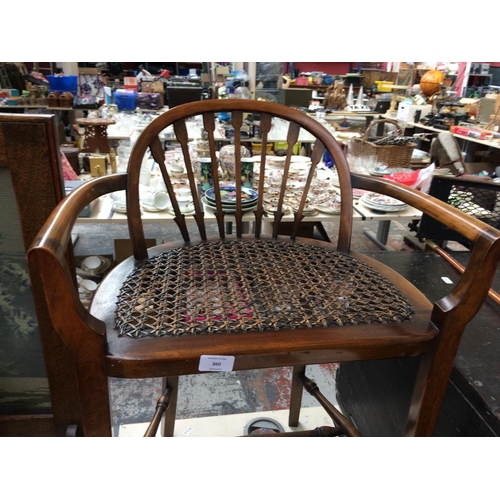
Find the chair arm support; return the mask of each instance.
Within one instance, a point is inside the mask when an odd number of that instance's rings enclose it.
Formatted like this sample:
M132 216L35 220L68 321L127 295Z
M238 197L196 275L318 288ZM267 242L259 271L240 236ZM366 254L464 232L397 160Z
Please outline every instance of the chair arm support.
M486 298L498 265L500 257L500 232L487 224L433 197L416 190L390 180L351 174L351 178L353 187L378 192L401 200L429 215L466 237L475 244L468 264L462 276L452 291L446 296L436 302L432 319L438 326L442 326L443 313L453 311L447 321L453 321L457 330L464 327L478 311ZM459 304L467 300L468 304L467 308L458 308Z
M73 227L81 211L92 201L108 193L126 189L127 174L116 174L99 178L84 184L73 191L57 205L43 226L38 233L30 247L28 254L32 249L41 248L46 248L53 252L59 256L65 252L70 238Z
M88 312L82 304L66 259L66 251L70 238L72 229L83 208L95 199L110 192L126 189L126 174L118 174L97 179L89 182L74 190L70 195L63 199L53 211L35 238L27 252L28 260L38 271L44 284L47 304L54 328L58 331L67 345L72 349L76 349L80 336L76 332L82 330L90 331L102 336L105 330L103 323ZM69 322L74 326L72 334L64 333L63 325ZM63 318L60 311L65 311Z

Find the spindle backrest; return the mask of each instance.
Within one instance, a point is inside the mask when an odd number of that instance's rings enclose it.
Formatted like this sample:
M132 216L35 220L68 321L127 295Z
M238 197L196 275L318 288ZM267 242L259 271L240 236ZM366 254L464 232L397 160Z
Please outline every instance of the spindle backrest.
M172 125L181 148L194 205L194 216L200 236L204 241L207 237L203 205L200 200L195 161L190 154L187 121L197 115L202 117L203 128L207 135L216 203L215 215L220 237L225 238L225 221L229 220L224 210L220 193L222 182L219 169L212 167L218 164L217 149L218 138L216 134L217 113L231 113L231 123L234 129L236 210L234 217L237 237L241 237L243 229L241 146L243 142L241 133L245 113L259 114L262 139L258 185L253 186L257 192L258 200L254 212L254 235L258 238L261 234L263 217L272 216L274 238L278 235L284 213L286 188L289 177L293 147L299 140L299 134L302 128L317 138L312 148L311 164L293 220L292 240L297 234L300 223L304 217L303 212L318 163L322 160L325 149L331 154L337 168L341 191L341 220L338 242L338 251L349 252L352 218L352 195L348 165L341 147L329 132L313 118L297 110L272 103L252 100L228 99L191 103L177 107L155 119L142 133L133 147L128 166L127 207L130 233L136 259L145 259L147 255L141 216L139 189L141 167L144 157L149 151L159 167L175 213L175 219L184 241L188 242L190 238L185 216L180 210L171 176L167 168L161 133ZM286 141L288 145L275 213L266 213L264 209L265 174L267 158L267 145L271 142L270 133L274 117L289 123Z

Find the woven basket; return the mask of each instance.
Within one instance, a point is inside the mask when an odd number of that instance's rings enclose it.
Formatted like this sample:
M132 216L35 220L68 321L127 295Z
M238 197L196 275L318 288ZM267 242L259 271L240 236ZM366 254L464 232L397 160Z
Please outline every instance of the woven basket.
M399 131L401 128L397 121L386 119L381 120L374 120L367 128L363 137L359 138L354 138L352 142L352 153L354 157L369 156L376 156L378 161L385 164L389 167L409 167L411 160L413 151L416 146L415 142L404 145L377 145L368 141L370 130L382 123L393 123Z

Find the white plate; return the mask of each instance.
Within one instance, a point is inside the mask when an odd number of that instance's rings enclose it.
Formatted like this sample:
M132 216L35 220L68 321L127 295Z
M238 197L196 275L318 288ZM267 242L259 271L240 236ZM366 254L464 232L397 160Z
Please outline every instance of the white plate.
M388 169L383 170L379 170L373 169L374 170L369 170L369 174L373 176L379 177L383 177L385 175L389 175L393 172Z
M373 192L365 193L361 198L361 200L373 204L381 206L391 206L389 207L398 206L407 206L405 203L395 198L390 197L385 195Z
M181 213L184 215L191 215L195 214L196 211L195 210L194 205L189 205L187 209L183 210L181 210ZM175 215L175 213L173 207L170 207L166 209L169 214L174 215Z
M127 213L127 209L126 205L116 204L117 203L112 203L112 207L113 211L118 213L125 214Z
M369 198L364 195L359 199L362 201L366 204L374 207L386 209L388 208L390 209L394 207L398 208L401 207L407 207L408 205L404 203L395 204L391 203L388 203L373 201Z
M308 156L292 155L291 158L291 162L294 163L312 163L312 162L311 158L307 157Z
M367 203L361 198L360 200L363 205L367 208L378 211L383 212L397 212L406 210L408 207L408 205L400 206L392 206L394 207L381 205L375 206L374 205Z

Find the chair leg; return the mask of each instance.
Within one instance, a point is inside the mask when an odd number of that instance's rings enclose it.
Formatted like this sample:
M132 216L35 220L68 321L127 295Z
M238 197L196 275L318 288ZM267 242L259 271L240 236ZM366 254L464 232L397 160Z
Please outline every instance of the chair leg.
M299 365L293 367L291 386L290 407L289 416L289 420L288 425L291 427L297 427L299 422L299 418L302 400L303 390L303 385L301 377L305 375L306 365Z
M178 383L179 377L164 377L162 380L162 393L166 390L169 385L172 389L170 396L170 401L167 410L166 410L162 420L161 433L162 437L173 437L174 433L175 420L176 416L177 401L178 389Z
M305 390L317 400L333 421L336 427L340 429L340 433L338 434L354 437L360 437L360 434L357 428L340 412L332 404L321 392L315 382L304 375L301 379Z
M88 437L111 437L112 435L110 398L109 393L109 383L108 378L105 372L104 359L101 355L88 359L77 359L76 364L76 370L79 389L79 394L82 430L83 436Z
M429 437L433 436L435 428L453 364L458 344L455 349L454 346L446 352L441 352L443 349L425 354L421 358L409 411L406 432L406 436L425 436Z

